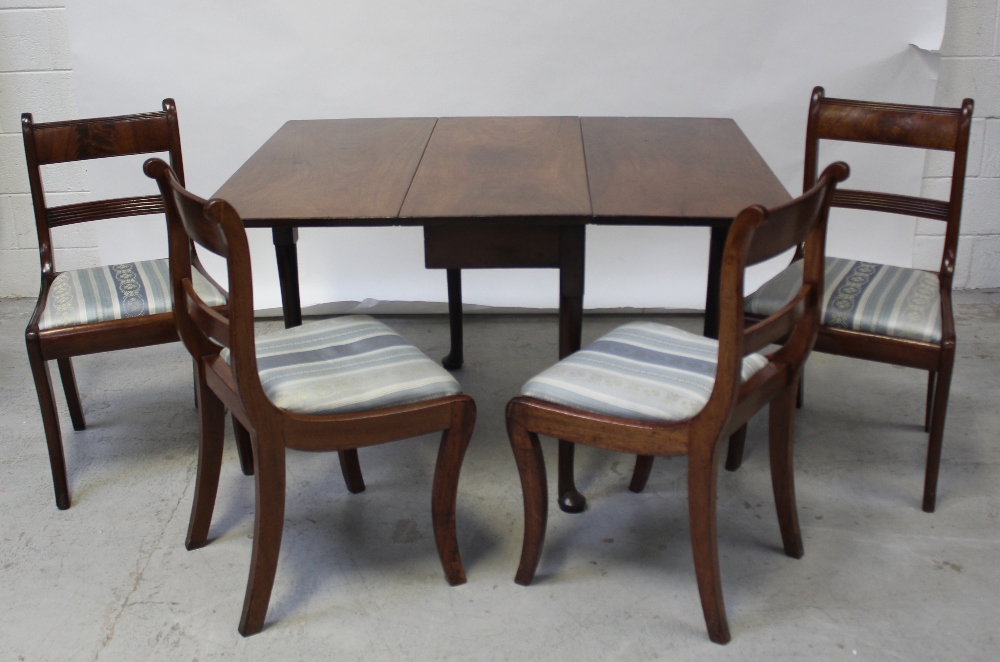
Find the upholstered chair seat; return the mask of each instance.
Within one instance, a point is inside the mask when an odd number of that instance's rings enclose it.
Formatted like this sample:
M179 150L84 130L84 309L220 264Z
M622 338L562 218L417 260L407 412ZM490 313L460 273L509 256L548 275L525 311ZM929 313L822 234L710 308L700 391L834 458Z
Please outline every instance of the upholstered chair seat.
M825 326L924 342L939 343L942 337L942 322L939 278L937 273L907 268L832 257L827 257L825 265L825 283L820 322ZM746 300L746 312L763 317L776 313L797 292L802 280L802 261L796 260L782 272L770 280Z
M589 412L635 420L671 422L693 418L705 407L714 386L718 357L718 341L665 325L649 322L635 322L621 326L534 377L522 389L522 395ZM745 382L768 363L767 358L752 352L743 359L742 378Z
M407 404L459 394L462 389L452 375L384 324L368 316L350 315L285 329L259 338L255 342L258 371L265 396L279 408L296 413L323 414L359 412ZM225 348L220 355L228 364L230 353Z
M39 324L41 330L165 313L172 311L168 259L152 260L67 271L60 273L52 283ZM197 292L209 306L226 305L226 297L198 271L194 270L194 286Z

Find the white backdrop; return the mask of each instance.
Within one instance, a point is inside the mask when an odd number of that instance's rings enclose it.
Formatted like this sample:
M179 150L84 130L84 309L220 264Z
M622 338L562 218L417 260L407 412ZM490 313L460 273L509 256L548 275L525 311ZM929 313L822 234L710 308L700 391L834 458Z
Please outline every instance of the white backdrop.
M486 115L592 115L733 117L792 194L800 193L806 111L812 86L824 84L828 95L922 104L933 100L947 0L760 0L751 3L702 0L353 0L216 1L190 0L70 0L67 4L79 111L84 117L156 110L162 97L173 96L178 103L188 187L207 198L287 119L360 117ZM445 301L445 273L424 269L420 229L303 229L299 245L303 305L360 299ZM703 307L708 231L662 228L588 228L586 307ZM830 253L909 266L912 253L913 220L903 219L873 226L865 214L839 215L831 228ZM557 305L557 276L553 270L465 271L465 301L487 305L548 307ZM852 186L870 184L901 193L918 193L924 157L920 151L861 148L848 151L833 145L820 159L846 158L853 166ZM162 219L108 221L97 231L102 260L111 263L166 256ZM256 304L259 309L279 305L277 281L269 230L251 231ZM151 186L138 171L140 160L113 167L91 161L90 187L96 197ZM758 281L782 265L765 265L756 276Z

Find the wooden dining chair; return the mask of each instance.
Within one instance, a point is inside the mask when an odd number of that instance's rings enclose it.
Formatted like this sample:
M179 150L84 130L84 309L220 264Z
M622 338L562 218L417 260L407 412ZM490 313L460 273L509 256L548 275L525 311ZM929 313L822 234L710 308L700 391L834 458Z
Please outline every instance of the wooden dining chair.
M161 112L35 124L30 113L22 114L22 130L41 261L41 285L38 300L25 332L27 351L41 410L58 509L67 509L71 503L57 409L47 361L56 360L74 430L85 430L85 419L71 360L75 356L168 343L178 339L171 308L167 259L145 261L58 272L55 263L51 229L95 220L164 213L161 195L152 195L100 200L57 206L47 206L41 169L44 165L166 151L180 179L184 176L175 101L164 99ZM225 295L197 263L195 286L210 306L225 306Z
M816 87L812 94L806 136L804 188L811 188L816 180L820 140L848 141L948 151L954 153L949 199L939 200L867 191L839 189L833 197L832 206L927 218L945 222L943 255L939 271L934 272L833 257L826 258L826 284L816 351L926 370L928 375L924 428L929 434L923 498L923 511L934 512L944 428L955 354L955 333L951 296L957 250L973 104L968 98L957 108L928 107L826 98L823 87ZM747 299L747 314L752 320L771 314L787 301L803 266L799 258ZM731 444L727 467L734 470L742 463L743 444Z
M225 412L228 408L249 432L253 449L256 494L252 561L239 630L246 637L262 629L274 580L283 529L286 448L307 451L340 451L353 461L348 482L354 492L364 490L356 448L443 431L433 483L432 520L438 550L447 581L454 586L466 582L456 539L455 508L460 467L475 423L475 404L450 374L383 324L367 316L344 316L286 329L255 340L250 255L242 219L229 203L216 199L207 202L187 192L165 162L152 158L143 166L148 176L155 178L166 201L171 279L179 334L195 361L201 426L196 486L186 543L190 551L206 544L220 475ZM217 312L200 297L192 280L190 241L226 259L230 290L228 315Z
M716 531L716 500L720 445L757 411L770 402L770 451L772 482L785 554L798 559L803 552L795 502L792 457L792 432L796 389L801 369L815 341L819 323L827 211L836 184L849 176L846 164L829 165L814 187L792 202L769 211L757 205L745 209L735 218L725 246L721 275L719 340L711 339L652 322L627 323L529 380L507 409L507 426L522 484L525 515L524 543L515 582L526 585L532 581L540 558L547 517L547 484L538 434L640 456L640 462L650 462L653 456L688 456L688 491L691 534L697 580L710 639L725 644L730 638L722 595ZM805 242L804 268L796 295L780 310L748 328L744 323L744 269L768 259ZM768 357L757 352L786 335L788 340L780 350ZM635 492L644 489L645 477L630 485Z

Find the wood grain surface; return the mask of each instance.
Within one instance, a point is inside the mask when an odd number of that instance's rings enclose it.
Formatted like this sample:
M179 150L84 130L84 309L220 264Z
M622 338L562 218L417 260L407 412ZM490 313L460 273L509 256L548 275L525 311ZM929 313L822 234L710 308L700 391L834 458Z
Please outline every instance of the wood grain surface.
M787 203L791 197L734 121L730 119L700 118L582 118L582 129L595 222L629 224L668 223L675 225L706 225L713 221L730 222L740 210L753 203L772 207Z
M397 217L436 120L432 118L404 119L352 119L288 121L213 195L232 203L248 227L281 225L336 224L335 220L393 219Z

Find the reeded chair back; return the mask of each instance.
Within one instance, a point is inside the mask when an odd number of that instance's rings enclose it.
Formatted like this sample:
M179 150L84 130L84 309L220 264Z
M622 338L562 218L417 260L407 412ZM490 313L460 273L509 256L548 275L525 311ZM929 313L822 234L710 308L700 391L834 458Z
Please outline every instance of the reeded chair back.
M346 316L282 330L255 340L250 254L243 222L234 208L224 200L206 201L186 191L164 161L152 158L143 166L147 175L157 180L166 205L172 287L178 332L195 361L200 420L199 463L186 547L193 550L207 543L219 480L226 409L248 433L252 451L256 496L252 560L239 629L245 637L262 630L275 577L283 526L285 491L285 450L338 451L348 490L357 493L365 489L356 450L361 447L442 431L432 493L432 519L438 551L447 581L453 585L466 582L456 539L455 510L460 467L475 423L475 404L449 373L379 322L365 316ZM192 276L191 242L226 259L230 291L228 311L218 311L201 297ZM270 372L271 392L264 389L260 371L264 361L290 379L283 383ZM365 327L365 334L348 337L350 329ZM347 407L341 391L354 388Z
M56 268L51 229L90 221L164 213L163 201L158 194L48 206L41 171L43 165L152 153L165 153L183 181L183 164L176 109L173 99L165 99L160 112L36 124L29 112L21 116L29 183L34 210L41 265L41 284L38 302L26 330L26 344L43 420L58 508L69 508L70 500L59 421L47 361L56 359L75 431L85 429L85 419L71 360L73 356L153 345L177 340L170 304L166 259L60 272ZM225 304L224 296L216 290L210 298L217 305ZM206 280L208 291L216 287Z
M637 492L645 487L653 457L688 455L689 513L697 579L710 639L725 644L730 638L721 589L716 531L716 492L721 443L770 402L770 445L772 481L785 554L797 558L802 555L802 542L796 513L792 464L792 428L796 387L802 367L815 341L819 324L827 212L836 184L849 175L845 163L829 165L814 187L787 205L770 210L755 205L742 211L733 222L725 247L721 275L720 328L718 342L665 326L649 323L625 325L529 381L518 398L511 400L507 412L508 430L521 477L525 503L524 547L515 581L526 585L533 579L541 553L547 515L547 486L538 434L640 456L630 489ZM805 247L805 270L793 296L782 308L750 326L745 323L743 290L745 269L803 243ZM668 408L703 378L714 357L714 377L707 398L689 410L673 411ZM767 357L756 352L785 337L785 346ZM658 403L668 403L661 412L654 411Z
M955 351L955 334L951 297L958 242L970 131L974 104L967 98L959 108L930 107L826 98L823 87L816 87L812 93L807 127L804 176L804 191L816 183L821 140L845 141L953 152L950 195L944 200L842 188L835 193L832 206L931 219L945 223L943 251L939 271L932 272L836 258L827 258L826 301L815 351L928 370L925 421L925 431L930 432L922 508L928 512L934 511L943 434ZM750 315L764 315L778 305L783 280L799 267L794 264L748 299ZM743 449L734 448L727 466L738 468Z

